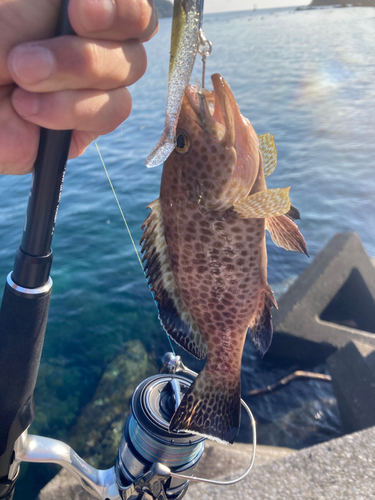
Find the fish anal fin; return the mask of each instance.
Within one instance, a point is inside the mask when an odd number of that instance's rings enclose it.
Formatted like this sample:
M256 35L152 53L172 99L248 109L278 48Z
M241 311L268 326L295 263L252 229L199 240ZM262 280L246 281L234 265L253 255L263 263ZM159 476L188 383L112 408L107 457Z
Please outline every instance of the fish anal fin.
M240 374L229 382L227 379L221 379L217 373L212 373L208 370L206 365L190 387L188 391L184 396L180 404L172 418L169 429L172 431L181 430L201 435L214 440L224 443L233 443L238 433L240 422Z
M196 323L185 306L174 278L173 271L166 241L160 203L158 199L148 206L152 210L142 226L144 233L141 240L145 274L159 312L159 318L163 327L170 336L187 351L199 359L203 359L207 356L208 350L206 343Z
M273 332L271 309L272 305L277 309L277 303L269 286L267 286L263 296L263 300L260 301L258 310L248 328L248 334L261 357L263 357L269 348L272 340Z
M269 133L261 135L258 136L259 142L259 148L262 154L263 164L264 176L267 177L272 174L276 167L277 163L277 152L274 140L274 136Z
M266 228L269 232L273 242L278 246L283 248L286 250L298 251L309 256L307 250L305 239L300 232L298 227L287 215L281 215L281 216L266 218Z
M235 203L233 207L236 214L245 219L256 218L262 218L275 217L287 213L290 209L291 204L289 196L290 187L287 188L280 188L264 190L251 195Z

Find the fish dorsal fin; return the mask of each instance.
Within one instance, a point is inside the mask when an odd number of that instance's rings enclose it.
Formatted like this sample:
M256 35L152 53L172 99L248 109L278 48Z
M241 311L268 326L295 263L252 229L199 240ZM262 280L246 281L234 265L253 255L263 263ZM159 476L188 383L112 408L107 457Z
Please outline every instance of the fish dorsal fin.
M253 194L235 203L233 207L235 211L240 217L245 219L256 218L263 218L274 217L285 214L289 211L291 204L289 196L290 187L286 188L282 188L270 189Z
M207 355L208 351L206 343L196 323L185 306L174 278L172 266L166 241L160 203L159 199L151 203L148 207L152 210L142 226L144 232L141 240L143 257L145 264L146 277L159 312L159 318L163 327L170 336L187 351L199 359L204 359Z
M258 136L259 142L259 148L262 154L263 162L264 176L267 177L272 174L276 167L277 163L277 152L274 140L274 136L269 133Z
M273 242L278 246L288 250L298 251L307 255L308 256L306 244L304 238L300 232L298 226L286 215L280 215L280 216L268 218L266 220L266 228L269 232Z
M264 300L260 302L260 306L257 311L252 321L249 325L247 332L260 355L262 358L269 348L272 340L273 333L271 309L272 304L277 309L277 303L272 291L267 283L264 293Z

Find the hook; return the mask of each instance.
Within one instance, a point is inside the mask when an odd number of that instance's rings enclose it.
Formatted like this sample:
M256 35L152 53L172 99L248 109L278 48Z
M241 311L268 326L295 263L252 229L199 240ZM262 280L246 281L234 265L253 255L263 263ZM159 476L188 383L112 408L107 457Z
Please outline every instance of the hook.
M199 28L199 41L198 52L202 58L202 65L203 63L202 72L202 88L206 87L205 86L205 77L206 61L207 57L211 54L212 50L212 44L206 37L204 33L203 28Z

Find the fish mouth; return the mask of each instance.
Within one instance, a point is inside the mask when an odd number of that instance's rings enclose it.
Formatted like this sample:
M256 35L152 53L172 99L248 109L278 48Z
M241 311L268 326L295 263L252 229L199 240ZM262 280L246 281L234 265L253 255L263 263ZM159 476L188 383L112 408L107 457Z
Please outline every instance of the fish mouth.
M189 130L189 120L191 125L195 124L200 128L200 132L192 125L191 130L194 137L202 135L202 140L211 141L215 143L216 152L198 163L202 164L197 171L189 198L208 210L216 211L228 209L241 199L249 194L258 176L261 161L258 138L248 119L242 116L236 101L228 84L220 74L214 74L211 78L213 86L213 91L208 91L199 85L187 87L181 112L183 116L181 122ZM196 145L195 154L199 153ZM215 156L217 151L221 152Z
M196 86L188 85L185 95L192 113L189 113L195 122L203 129L207 132L217 141L228 147L234 147L236 136L236 129L239 125L243 124L241 115L229 85L220 74L213 74L211 78L213 86L213 91L209 91L203 88L198 83Z

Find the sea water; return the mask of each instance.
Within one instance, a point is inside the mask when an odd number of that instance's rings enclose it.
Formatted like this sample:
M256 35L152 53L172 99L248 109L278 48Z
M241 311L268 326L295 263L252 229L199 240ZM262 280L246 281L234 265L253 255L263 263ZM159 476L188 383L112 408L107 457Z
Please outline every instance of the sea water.
M267 182L270 188L291 186L291 201L300 211L302 219L298 224L305 238L311 258L276 247L267 239L269 282L279 294L312 260L336 232L356 230L370 256L375 256L375 143L374 139L375 103L374 69L375 8L357 8L298 11L283 9L205 15L205 34L213 42L213 51L207 62L207 76L219 71L230 84L242 113L249 118L258 134L274 133L278 154L278 166ZM54 284L48 327L35 397L37 411L33 431L65 440L81 409L91 398L105 368L128 339L139 339L156 355L171 349L156 316L156 309L96 151L92 144L81 158L69 162L64 185L53 244L54 256L52 275ZM145 206L158 197L162 167L147 170L143 162L163 130L169 53L170 19L161 19L159 33L147 44L148 68L145 76L131 88L133 107L132 116L114 132L97 140L136 243L142 235L140 227L148 212ZM249 401L258 420L261 443L298 447L341 435L340 422L331 386L323 383L300 381L275 394ZM15 251L20 243L31 177L0 177L0 278L4 282L13 265ZM243 392L272 383L295 368L278 366L252 352L243 361ZM37 467L17 489L32 494L31 478L36 477L35 492L40 485ZM201 65L198 59L194 77L201 78Z

